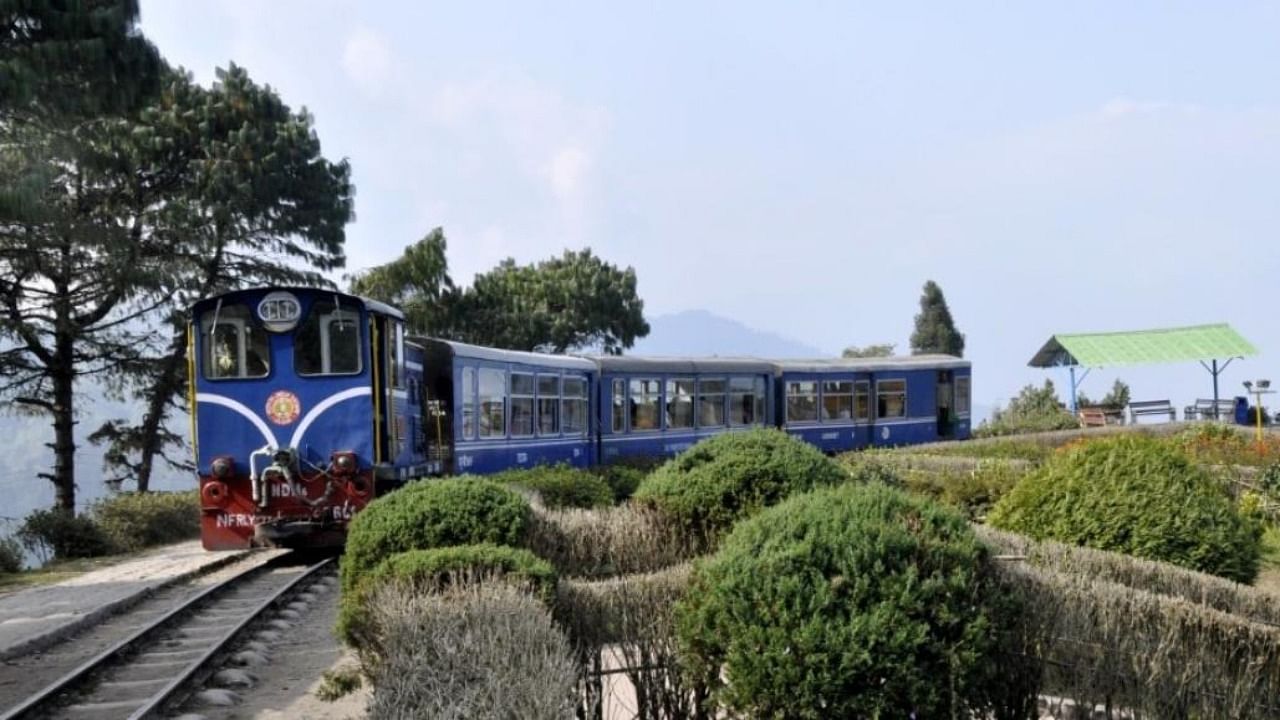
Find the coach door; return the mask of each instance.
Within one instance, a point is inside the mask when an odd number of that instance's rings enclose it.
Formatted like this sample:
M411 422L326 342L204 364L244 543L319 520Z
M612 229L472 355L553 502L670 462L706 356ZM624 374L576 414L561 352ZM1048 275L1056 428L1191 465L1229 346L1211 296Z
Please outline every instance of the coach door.
M375 464L390 463L394 460L392 449L397 446L394 440L395 426L393 421L394 401L391 390L396 381L392 374L396 371L394 366L392 349L396 339L395 323L388 318L378 315L371 315L372 374L374 411Z
M952 371L947 370L937 372L936 401L937 433L938 437L950 437L954 432L954 416L953 411L954 401Z

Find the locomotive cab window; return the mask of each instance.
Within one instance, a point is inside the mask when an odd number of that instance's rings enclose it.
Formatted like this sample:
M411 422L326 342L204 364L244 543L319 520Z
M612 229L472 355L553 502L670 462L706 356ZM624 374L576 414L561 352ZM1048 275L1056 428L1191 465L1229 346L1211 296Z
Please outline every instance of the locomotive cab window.
M906 380L885 380L877 382L877 418L902 418L907 416L906 409Z
M348 303L337 304L321 300L316 302L295 335L294 350L294 363L296 372L303 376L336 375L357 374L361 372L361 338L358 308Z
M252 321L249 309L241 304L219 307L205 313L201 318L200 329L203 348L201 360L204 377L211 380L253 378L266 377L269 373L270 348L267 333Z

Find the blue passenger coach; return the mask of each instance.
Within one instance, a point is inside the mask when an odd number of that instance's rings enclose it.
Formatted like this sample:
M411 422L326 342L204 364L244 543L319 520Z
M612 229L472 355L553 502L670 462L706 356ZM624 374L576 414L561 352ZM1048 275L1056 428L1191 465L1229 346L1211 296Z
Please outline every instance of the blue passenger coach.
M780 426L787 432L828 452L839 452L871 446L888 446L967 438L970 434L970 391L971 363L949 355L921 355L889 358L799 360L777 361L778 377L777 405L780 415Z
M598 395L600 459L606 463L633 456L670 456L685 450L701 439L727 431L774 424L771 399L774 379L774 364L763 360L722 358L689 359L601 356L593 359L600 371Z
M425 432L428 451L439 473L486 473L515 468L562 462L585 467L596 462L591 432L590 394L596 375L596 364L583 358L496 349L427 338L414 338L412 342L424 351Z

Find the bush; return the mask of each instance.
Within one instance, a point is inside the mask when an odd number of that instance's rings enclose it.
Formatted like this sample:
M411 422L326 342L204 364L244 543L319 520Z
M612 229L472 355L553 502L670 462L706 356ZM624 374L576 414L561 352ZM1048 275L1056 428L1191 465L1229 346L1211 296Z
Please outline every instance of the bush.
M970 520L981 521L1001 498L1009 492L1027 472L1022 469L1003 461L980 461L975 469L936 469L914 468L903 471L905 489L912 492L960 509Z
M200 515L198 495L195 490L183 492L122 493L94 502L88 512L90 519L98 525L114 547L122 551L132 551L156 545L171 543L197 537L200 533Z
M1043 467L1021 480L997 505L989 517L992 526L1028 535L1038 540L1049 539L1168 562L1246 583L1251 582L1258 570L1261 526L1241 515L1222 486L1180 452L1153 438L1131 435L1099 439L1053 456Z
M698 549L686 540L668 517L655 509L632 503L619 506L589 510L573 509L556 511L542 510L535 512L527 538L527 547L541 557L550 561L561 575L583 577L607 577L622 574L653 571L679 563L695 555Z
M87 516L73 514L59 509L35 510L26 517L16 534L17 538L26 549L43 561L96 557L110 554L116 550L103 530Z
M1066 410L1058 399L1052 381L1046 380L1043 386L1038 388L1033 385L1026 385L1015 398L1011 399L1007 407L1003 409L997 409L989 422L984 420L972 434L977 438L1079 428L1079 422L1073 414Z
M589 471L572 467L565 464L510 470L489 476L492 481L507 485L519 486L538 493L544 506L554 509L567 508L591 508L612 505L614 501L614 493L606 482L599 476Z
M743 432L724 433L700 442L661 466L644 480L636 492L635 498L675 518L683 529L699 540L712 543L736 522L795 493L846 481L847 475L840 465L812 446L775 429L759 429Z
M557 577L551 565L527 550L487 544L405 551L388 557L361 578L356 587L343 593L339 609L338 632L345 642L374 657L381 657L386 634L368 623L372 614L369 602L377 588L389 585L403 588L415 594L441 593L458 586L496 580L517 586L536 595L549 604L554 600Z
M10 537L0 538L0 574L8 574L20 572L25 567L25 559L22 545L16 538Z
M979 717L996 685L996 612L1009 609L1007 595L998 592L986 564L987 552L958 512L879 484L826 488L793 498L740 524L728 535L717 555L697 566L691 588L677 605L677 625L682 657L693 675L707 683L717 704L734 716L804 718L863 717Z
M477 718L573 718L576 667L570 645L541 601L502 583L457 587L442 595L417 595L403 588L383 586L372 599L377 623L388 631L385 660L370 672L373 692L368 712L369 719L434 718L438 720L469 720Z
M361 575L392 555L410 550L484 543L517 546L526 533L532 511L525 499L508 488L488 480L469 476L416 482L373 501L354 517L349 528L341 571L343 591L352 589Z
M611 489L615 502L620 503L630 498L635 492L643 480L652 470L652 466L646 467L632 463L616 463L597 467L596 472Z

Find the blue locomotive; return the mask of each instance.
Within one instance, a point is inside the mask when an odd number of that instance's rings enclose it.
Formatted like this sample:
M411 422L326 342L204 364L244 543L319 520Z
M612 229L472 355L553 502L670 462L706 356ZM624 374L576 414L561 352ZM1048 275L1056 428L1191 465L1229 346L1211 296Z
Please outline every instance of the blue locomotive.
M714 434L759 426L777 427L828 452L969 437L971 364L952 356L798 361L773 361L750 358L644 358L624 356L583 357L510 351L406 335L403 313L388 305L338 292L312 288L278 287L237 291L202 300L193 306L189 335L191 417L202 508L202 538L207 549L233 549L254 545L317 546L342 544L348 520L374 498L414 478L465 473L485 473L552 462L588 466L631 458L673 455Z

